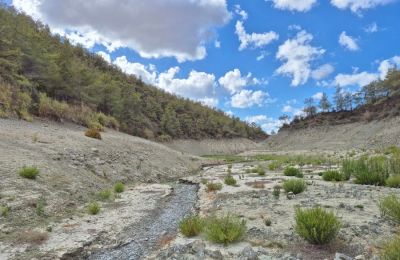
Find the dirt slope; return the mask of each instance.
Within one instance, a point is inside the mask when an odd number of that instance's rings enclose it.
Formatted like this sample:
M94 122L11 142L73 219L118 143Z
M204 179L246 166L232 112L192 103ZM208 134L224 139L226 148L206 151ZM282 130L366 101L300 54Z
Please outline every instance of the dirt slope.
M321 126L302 129L286 130L282 130L276 135L269 138L262 144L263 149L280 150L335 150L368 149L384 147L394 145L400 145L400 116L394 118L377 121L352 123L330 126Z

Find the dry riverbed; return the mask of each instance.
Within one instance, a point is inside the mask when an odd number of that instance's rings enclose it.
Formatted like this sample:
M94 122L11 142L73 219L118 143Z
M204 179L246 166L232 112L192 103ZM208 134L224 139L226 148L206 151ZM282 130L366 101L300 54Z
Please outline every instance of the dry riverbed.
M350 181L339 183L327 182L322 180L318 173L323 171L327 168L323 166L314 167L308 166L303 166L304 178L308 185L307 190L291 198L287 197L283 190L277 200L272 194L274 185L281 185L284 180L296 177L285 177L281 171L266 171L266 176L260 176L255 173L246 173L246 170L256 167L259 163L239 163L232 166L232 174L237 181L237 186L223 185L223 189L216 192L206 192L206 186L202 184L199 193L199 201L200 215L207 216L214 214L221 215L229 213L239 216L247 221L247 234L243 242L227 246L219 246L206 241L201 237L188 239L180 235L165 249L152 257L156 259L323 259L377 259L378 250L381 243L392 236L397 232L395 224L381 218L377 203L379 198L390 193L400 194L399 189L354 184ZM295 212L297 205L302 208L320 206L336 213L342 222L342 227L336 240L328 246L312 246L299 237L293 229ZM223 179L228 173L228 165L223 165L206 168L197 179L223 183ZM262 163L263 168L267 169L267 163ZM341 254L347 258L340 258ZM270 225L265 225L270 221Z

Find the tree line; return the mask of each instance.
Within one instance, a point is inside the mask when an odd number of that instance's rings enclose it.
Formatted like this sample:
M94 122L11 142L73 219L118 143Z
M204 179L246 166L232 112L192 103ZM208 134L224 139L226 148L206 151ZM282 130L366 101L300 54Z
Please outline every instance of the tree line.
M253 139L262 139L267 137L260 127L242 121L238 118L226 115L223 111L209 108L197 102L175 96L145 83L136 77L124 73L116 66L108 63L98 55L92 53L80 46L74 46L66 38L52 34L47 26L7 6L0 6L0 79L15 87L14 92L22 91L31 97L33 104L28 109L37 114L40 93L44 93L50 98L73 105L85 105L96 111L112 116L118 120L122 131L130 134L152 139L189 138L197 139L206 138L224 138L243 137Z

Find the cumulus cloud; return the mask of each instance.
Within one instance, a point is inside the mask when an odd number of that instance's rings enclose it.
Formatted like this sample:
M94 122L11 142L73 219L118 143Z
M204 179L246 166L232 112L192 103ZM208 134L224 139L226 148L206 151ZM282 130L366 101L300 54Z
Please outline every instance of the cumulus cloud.
M226 0L202 0L198 1L166 0L143 1L139 0L124 1L102 0L83 1L77 0L60 1L46 0L14 0L13 5L17 8L50 25L53 31L58 32L70 38L75 42L82 42L87 46L92 46L96 43L105 45L111 51L119 47L130 47L146 58L175 57L179 61L203 59L206 55L205 43L212 39L216 28L222 26L228 22L231 16L227 8Z
M344 31L340 34L339 39L339 44L344 47L351 51L355 51L359 50L359 47L355 39L352 37L348 35L347 35L345 31Z
M302 108L296 108L289 104L287 104L283 106L282 111L284 113L292 114L294 116L303 116L304 114L304 112Z
M336 7L340 9L349 9L353 12L358 14L364 9L370 9L380 5L385 5L390 3L394 1L395 0L331 0L331 4Z
M247 12L242 9L240 5L235 5L235 13L240 16L242 20L247 20L248 16Z
M335 78L333 84L342 87L356 85L360 87L367 85L372 82L378 80L384 80L389 70L390 69L396 66L400 66L400 56L394 56L394 57L387 59L381 61L376 72L356 72L352 74L338 74Z
M319 93L314 94L312 97L314 101L318 101L322 99L323 95L323 93L321 92L317 92Z
M202 98L198 99L199 102L204 105L209 107L214 108L218 105L219 101L217 98L205 97L207 98Z
M227 90L232 94L239 92L241 90L245 87L249 85L256 84L261 84L262 82L256 78L253 78L251 73L249 73L245 76L242 76L241 71L237 68L233 70L228 72L218 80L219 84L224 88Z
M269 94L265 92L258 90L259 91L246 90L242 90L231 97L231 106L235 108L246 108L254 106L262 106L267 100L265 99L269 98Z
M245 118L245 122L246 121L250 123L259 123L263 121L267 120L267 116L263 115L257 115L255 116L249 116Z
M107 53L103 51L100 51L96 53L103 58L103 59L109 63L111 63L111 58L110 54Z
M318 68L314 70L313 70L311 75L313 79L317 80L321 80L327 77L332 73L334 72L334 67L330 64L324 64Z
M373 22L373 23L364 28L364 31L368 33L374 33L379 31L379 30L378 26L376 22Z
M268 1L272 1L275 8L283 10L295 11L302 12L306 12L310 10L317 2L317 0L266 0Z
M116 65L122 69L125 73L134 75L141 79L144 82L148 84L156 85L157 83L157 76L158 78L157 72L154 66L152 65L146 66L140 63L133 63L128 61L126 56L121 56L116 58L113 62Z
M317 59L326 52L324 49L317 47L311 46L310 43L314 37L312 35L303 30L297 33L296 37L287 40L280 46L276 55L276 58L284 63L276 71L277 74L286 75L292 77L291 85L296 86L307 83L312 71L311 66L311 62Z
M272 131L277 132L284 122L280 121L280 120L269 117L265 115L256 115L254 116L249 116L245 118L245 122L246 121L249 123L255 123L261 126L263 130L270 134Z
M235 33L236 33L239 39L240 43L239 50L241 51L246 49L250 47L251 48L260 48L265 46L269 44L273 41L279 39L279 35L275 32L273 31L262 33L254 33L248 34L245 29L242 21L237 21L236 25L236 29Z

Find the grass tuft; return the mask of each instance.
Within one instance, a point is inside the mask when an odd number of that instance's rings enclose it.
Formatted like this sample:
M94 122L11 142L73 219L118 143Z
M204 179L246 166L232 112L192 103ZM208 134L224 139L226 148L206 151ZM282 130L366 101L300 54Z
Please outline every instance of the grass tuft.
M36 179L37 175L39 174L39 170L35 167L24 167L18 172L21 177L29 179Z
M325 171L322 176L323 180L328 181L341 181L345 179L344 175L340 172L335 170L327 170L329 171Z
M386 186L393 188L400 188L400 174L396 174L398 175L393 175L389 177L386 181Z
M187 237L193 237L198 235L203 231L204 225L204 220L198 216L189 216L191 217L184 218L179 224L179 228L181 233Z
M204 231L204 235L207 240L217 243L226 245L232 243L240 241L244 237L246 230L246 222L237 217L228 215L221 217L211 217L207 219Z
M103 190L98 193L98 196L100 200L105 201L110 199L112 195L112 191L108 189L104 190Z
M398 235L393 239L384 243L381 251L380 258L382 260L396 260L400 259L400 235Z
M381 199L380 200L378 204L381 214L382 217L387 218L395 222L400 223L400 197L395 195L396 194L391 194Z
M88 210L89 214L93 215L97 215L100 211L100 206L97 202L93 202L88 205Z
M98 129L90 128L85 132L85 136L96 139L101 140L102 138L99 130Z
M293 192L294 194L298 194L306 190L307 186L306 182L304 180L296 179L292 179L284 181L283 186L283 190L284 188L285 192Z
M295 219L296 223L295 229L298 234L307 241L312 244L317 244L319 245L328 243L335 239L341 227L341 223L333 212L328 212L321 208L317 208L307 209L303 210L297 207Z
M224 182L226 185L235 186L237 183L236 179L231 175L227 175L224 179Z
M211 183L207 183L207 190L208 192L217 191L222 189L222 184L220 183L215 183L209 182Z
M114 187L114 191L117 193L121 193L125 191L125 186L122 182L118 182L116 183L115 183Z
M291 176L296 177L303 178L303 174L300 169L293 167L288 167L284 169L284 175L287 176Z

